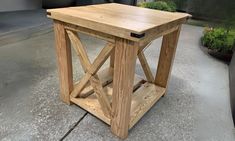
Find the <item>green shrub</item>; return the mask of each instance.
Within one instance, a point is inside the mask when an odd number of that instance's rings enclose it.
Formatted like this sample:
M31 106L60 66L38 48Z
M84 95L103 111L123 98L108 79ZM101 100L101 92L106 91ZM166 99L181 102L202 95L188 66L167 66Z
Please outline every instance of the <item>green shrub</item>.
M215 50L219 52L232 52L235 45L235 31L231 30L227 30L223 28L206 28L204 31L204 36L202 38L202 44L210 49Z
M176 6L174 2L173 1L169 1L167 0L165 1L150 2L146 2L140 3L139 7L140 6L141 7L153 9L166 11L175 12L176 10Z
M168 0L164 0L171 9L171 12L175 12L177 8L176 3L174 1Z

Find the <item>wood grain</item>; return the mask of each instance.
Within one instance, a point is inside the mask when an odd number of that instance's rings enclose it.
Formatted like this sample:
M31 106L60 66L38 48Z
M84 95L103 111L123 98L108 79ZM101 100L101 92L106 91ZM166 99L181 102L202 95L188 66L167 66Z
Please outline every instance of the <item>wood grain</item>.
M131 36L131 33L139 34L146 33L146 34L152 31L156 31L155 33L158 34L158 29L161 28L162 30L167 29L172 25L181 24L191 15L188 14L175 12L175 13L149 9L119 4L112 3L110 4L105 4L85 6L54 9L47 10L49 14L48 17L66 22L75 25L97 31L114 36L123 38L135 41L139 41L140 39ZM155 32L150 33L153 34Z
M112 107L111 129L114 134L123 139L127 137L128 133L128 127L130 119L131 94L133 89L134 75L136 60L138 50L138 46L139 45L134 42L124 39L120 38L116 38L115 50L114 71L113 86Z
M138 53L138 57L141 64L143 70L146 77L147 81L151 83L154 82L154 78L152 74L151 70L149 66L146 58L143 52L144 51L142 51Z
M180 30L180 26L178 29L168 34L163 37L162 46L161 48L159 61L157 71L156 73L155 84L162 87L167 88L167 86L173 63L175 54L178 41Z
M102 84L103 88L104 87L109 84L112 83L113 79L113 70L109 68L108 69L104 69L104 70L98 72L98 75ZM94 90L93 88L90 84L90 82L81 92L79 95L80 98L85 98L92 94L93 92L94 94Z
M191 15L185 13L171 12L167 12L119 4L112 3L110 4L104 4L85 6L53 9L47 10L49 18L54 19L54 24L56 47L60 81L61 99L68 104L72 102L78 105L102 120L106 123L111 125L112 132L120 138L125 139L128 135L128 129L132 128L151 107L164 95L167 88L170 75L175 54L181 26ZM78 37L77 32L80 32L104 40L108 42L95 59L93 63L90 62L85 48ZM148 47L152 41L163 35L162 46L155 79L152 74L146 58L144 54L144 49ZM72 70L71 51L68 39L68 35L78 56L85 74L80 81L73 86ZM138 57L148 82L140 78L135 78L135 67L137 55ZM98 72L101 67L108 58L110 56L110 66L104 71L104 75L100 75Z
M168 24L168 27L162 26L160 26L156 29L155 30L151 30L145 33L146 34L144 39L143 37L143 39L139 41L140 46L144 46L143 45L147 44L155 39L168 34L178 29L181 24L180 22L174 22L176 23ZM182 20L186 21L185 19ZM182 23L184 23L183 21Z
M106 123L110 125L111 123L111 119L104 115L103 111L102 110L99 102L94 93L85 98L77 98L71 97L71 101L87 111L93 115L97 117ZM112 103L113 85L112 82L111 84L109 84L104 87L104 92L107 94L109 102ZM135 74L134 85L133 91L135 89L141 88L139 87L145 82L140 76L136 75ZM111 76L110 75L109 68L101 71L100 70L100 74L107 78ZM136 96L138 96L137 94ZM134 109L136 109L135 107Z
M115 50L114 48L110 56L110 68L113 69L114 67L115 54Z
M81 33L86 34L90 36L92 36L96 38L97 38L113 43L115 43L115 37L111 35L101 32L87 28L86 28L79 26L71 24L65 23L65 28L69 30L75 31Z
M100 105L101 105L101 108L104 113L105 116L109 118L110 118L111 114L111 106L106 94L103 89L103 87L97 75L95 75L91 77L90 81L91 85L93 88L95 92L95 93Z
M144 44L140 45L139 46L138 54L143 51L145 50L143 49L147 49L152 43L152 41L148 42Z
M55 40L55 44L57 57L57 61L59 73L60 87L60 97L65 103L70 104L70 93L73 89L73 82L72 69L72 65L71 50L67 34L66 34L64 26L61 22L54 20L54 26Z
M80 80L77 84L74 85L74 89L72 90L71 95L72 97L76 97L80 95L81 91L86 87L88 83L90 78L91 78L92 75L89 73L85 73L85 74Z
M72 31L68 30L67 31L68 35L73 45L73 47L75 50L75 51L79 58L80 62L82 66L86 73L87 71L87 69L90 65L90 61L88 57L87 52L83 46L81 42L79 36L78 38L77 32Z
M114 44L108 42L106 45L101 51L92 64L88 69L91 74L96 74L96 73L108 58L112 52L113 48L114 48Z
M75 85L74 88L71 93L71 96L76 97L77 97L86 86L89 80L91 79L92 75L96 74L97 72L107 59L109 57L114 46L113 44L108 42L104 48L101 51L97 57L91 65L91 63L88 57L87 52L83 46L76 32L74 31L67 30L67 32L75 50L79 58L81 64L86 74L83 77L80 82Z
M138 90L134 92L132 96L131 107L131 119L129 125L129 129L133 127L141 118L164 94L165 92L165 88L157 86L153 84L147 82L141 86Z

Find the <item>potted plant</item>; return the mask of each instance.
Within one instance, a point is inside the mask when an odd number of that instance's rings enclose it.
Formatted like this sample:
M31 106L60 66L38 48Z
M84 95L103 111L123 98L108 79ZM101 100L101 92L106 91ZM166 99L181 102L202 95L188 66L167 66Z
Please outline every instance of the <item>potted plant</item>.
M225 61L230 62L230 61L232 57L233 51L235 44L235 31L231 29L219 28L207 28L209 27L205 28L203 37L201 38L202 44L205 48L206 47L209 54L217 58Z

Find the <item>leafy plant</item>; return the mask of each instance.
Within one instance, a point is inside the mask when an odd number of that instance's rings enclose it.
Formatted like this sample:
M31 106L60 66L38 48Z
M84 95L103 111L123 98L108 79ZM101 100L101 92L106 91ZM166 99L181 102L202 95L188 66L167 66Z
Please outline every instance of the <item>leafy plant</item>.
M176 6L174 2L172 1L171 1L165 0L167 1L162 1L150 2L146 2L140 3L140 5L138 6L151 9L153 9L166 11L175 12L176 10Z
M228 30L224 28L205 28L204 32L204 36L202 38L202 44L210 49L215 50L219 52L226 52L224 53L232 52L235 45L235 31L233 30Z

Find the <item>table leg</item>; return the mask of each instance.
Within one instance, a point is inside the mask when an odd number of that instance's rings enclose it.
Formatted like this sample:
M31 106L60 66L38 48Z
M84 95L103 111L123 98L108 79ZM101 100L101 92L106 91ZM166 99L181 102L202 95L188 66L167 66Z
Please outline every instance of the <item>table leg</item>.
M180 30L180 26L178 29L168 34L163 36L162 46L161 49L159 61L156 75L155 80L155 84L162 87L167 88L167 86L169 78L171 71L172 66L174 59L175 54L178 41Z
M56 46L57 62L59 71L60 89L60 97L65 103L70 104L70 92L72 91L73 87L72 65L71 50L70 43L63 24L62 23L58 21L54 21L55 42Z
M130 119L131 96L133 90L133 86L136 60L138 49L138 44L132 41L127 40L125 39L117 38L115 42L115 50L114 71L113 87L112 104L112 109L111 128L112 132L119 137L123 139L127 137L128 135L128 131Z

